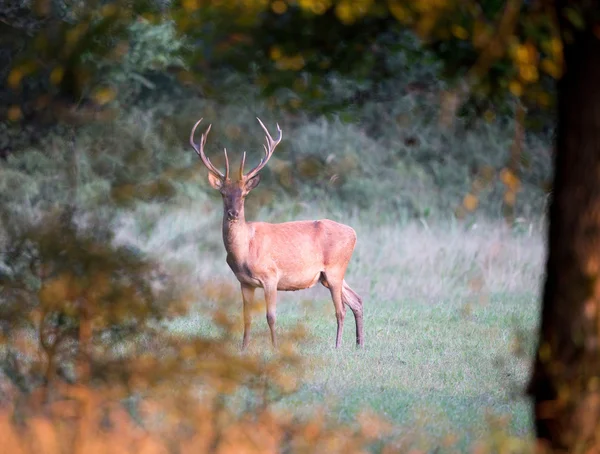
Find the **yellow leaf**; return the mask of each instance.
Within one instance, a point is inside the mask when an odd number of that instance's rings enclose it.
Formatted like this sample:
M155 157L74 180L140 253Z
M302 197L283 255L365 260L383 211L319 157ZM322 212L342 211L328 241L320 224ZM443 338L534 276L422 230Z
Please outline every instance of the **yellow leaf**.
M489 109L485 111L484 115L484 119L488 122L490 123L494 121L496 117L495 113L491 110Z
M336 14L342 23L348 25L354 22L355 18L350 3L344 1L339 3L336 7Z
M523 92L523 88L521 83L515 80L514 80L509 83L509 89L512 94L518 97L522 96Z
M556 79L560 78L561 74L561 70L559 66L553 61L549 59L544 59L541 63L541 67L546 73L550 75L554 78Z
M58 85L62 80L64 76L64 69L60 66L56 66L52 71L50 75L50 82L54 85Z
M192 12L198 9L199 7L198 0L183 0L182 3L183 8L188 12Z
M452 28L452 34L457 38L462 40L466 40L468 38L468 34L467 30L463 27L458 25L454 25Z
M516 47L515 57L518 62L522 64L533 64L537 61L538 57L538 52L535 46L531 43L525 43Z
M463 201L463 205L467 211L473 211L477 208L478 204L478 199L475 195L471 194L467 194L464 198Z
M16 68L10 71L7 81L7 82L10 88L15 89L19 88L20 85L23 78L25 74L18 68Z
M504 183L507 187L513 191L517 190L520 184L518 177L509 169L503 169L500 174L500 179L502 183Z
M281 59L283 54L282 53L281 49L277 46L273 46L270 50L270 57L271 59L276 61Z
M9 120L15 122L21 119L22 117L22 112L19 106L14 105L9 107L7 112L7 116Z
M305 63L304 57L301 55L297 55L293 57L289 60L289 62L288 67L294 71L298 71L304 67Z
M115 98L116 94L115 90L109 87L97 89L92 98L100 105L104 105L110 102Z
M311 2L312 4L311 10L314 14L318 15L322 15L323 14L328 10L331 5L331 1L329 0L322 0L318 1Z
M560 39L556 37L553 37L550 42L550 49L552 53L556 56L562 56L563 51L563 47L562 43Z
M546 343L544 343L540 348L538 354L540 357L540 361L544 362L548 361L550 359L551 353L550 345Z
M286 12L288 7L287 8L287 4L284 1L280 0L276 0L276 1L272 3L271 8L276 14L282 14Z
M522 80L526 82L531 83L537 81L539 75L536 67L528 64L529 65L524 65L519 68L519 74Z
M406 8L401 5L396 3L393 3L389 5L389 9L393 16L400 22L401 22L405 23L410 21L411 17L411 16L409 12Z
M515 56L516 60L520 63L524 63L525 64L529 63L529 53L525 45L519 45L516 49Z
M508 190L504 195L503 199L506 205L510 206L514 206L516 201L516 193L511 190Z

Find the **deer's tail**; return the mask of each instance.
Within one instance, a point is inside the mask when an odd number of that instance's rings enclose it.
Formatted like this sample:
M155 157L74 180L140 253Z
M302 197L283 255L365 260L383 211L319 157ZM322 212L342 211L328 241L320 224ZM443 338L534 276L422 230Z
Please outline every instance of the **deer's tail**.
M342 287L342 300L352 311L355 319L356 327L356 341L358 346L362 346L364 341L363 334L363 302L361 297L349 286L344 279Z

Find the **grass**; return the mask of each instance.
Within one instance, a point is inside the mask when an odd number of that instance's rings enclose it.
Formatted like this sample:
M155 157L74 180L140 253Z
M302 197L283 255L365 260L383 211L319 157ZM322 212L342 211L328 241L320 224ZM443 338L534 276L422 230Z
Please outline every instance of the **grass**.
M540 226L532 224L521 231L510 230L499 222L480 222L469 227L455 223L440 223L429 226L418 223L394 224L381 220L378 225L376 216L349 215L345 221L357 230L359 239L347 277L348 283L364 297L366 347L358 352L354 346L354 324L351 312L347 313L343 344L339 352L333 348L336 322L328 291L320 286L300 292L280 292L278 303L278 331L281 341L300 322L306 327L309 337L298 347L305 360L307 373L300 391L279 404L284 411L307 411L316 404L325 404L328 412L343 421L352 421L360 410L368 409L393 421L400 432L426 434L431 447L442 446L447 434L458 434L457 448L462 449L490 433L494 427L488 416L509 417L504 432L524 439L531 435L531 407L522 394L528 377L538 313L538 290L542 268L543 246ZM164 205L144 205L123 216L118 224L118 241L133 244L175 266L184 266L186 280L198 289L198 312L173 322L171 329L187 334L209 334L212 328L202 315L201 302L213 307L224 294L212 296L205 290L209 282L218 282L226 288L227 297L240 301L237 282L225 263L225 253L220 234L220 203L198 204L204 208L201 212L187 203L167 209ZM262 294L260 290L252 330L251 351L270 351ZM325 217L325 213L308 208L300 213L288 206L288 219ZM263 210L261 218L267 221L286 216L283 206L276 212ZM155 226L141 233L139 228L142 218ZM229 315L238 318L241 330L241 302Z

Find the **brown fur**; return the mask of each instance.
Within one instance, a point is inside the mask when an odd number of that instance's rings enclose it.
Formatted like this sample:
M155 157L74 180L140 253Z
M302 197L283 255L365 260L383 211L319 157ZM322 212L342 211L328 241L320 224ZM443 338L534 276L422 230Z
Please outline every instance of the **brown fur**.
M363 305L361 297L349 287L344 278L357 238L355 231L349 226L326 219L315 221L299 221L276 224L261 222L246 222L244 212L244 201L249 192L257 186L260 180L258 172L266 163L280 140L274 141L261 123L267 135L266 156L258 167L247 174L243 175L243 158L238 181L229 180L229 162L225 175L214 168L204 154L203 147L208 131L203 135L199 149L193 141L193 134L198 122L192 131L190 142L209 170L208 178L212 187L220 191L224 201L223 235L228 264L240 283L244 305L244 324L243 349L248 346L251 321L251 308L254 298L255 288L264 288L268 324L270 328L272 343L276 345L275 330L277 291L293 291L313 287L318 281L330 290L335 309L337 322L336 349L341 343L346 304L352 310L356 324L356 345L363 346Z

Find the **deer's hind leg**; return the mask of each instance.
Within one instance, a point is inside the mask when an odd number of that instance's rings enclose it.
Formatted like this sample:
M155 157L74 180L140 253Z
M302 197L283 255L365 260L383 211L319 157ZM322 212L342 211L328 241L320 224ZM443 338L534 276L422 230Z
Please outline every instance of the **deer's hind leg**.
M343 281L342 296L343 301L352 311L355 319L356 329L356 338L357 346L361 347L364 343L363 330L363 302L361 297L349 286L345 280Z
M330 290L331 296L334 304L337 322L336 344L336 348L340 347L342 340L343 329L345 314L346 310L342 300L343 278L343 272L342 274L330 271L323 272L320 280L322 284Z

